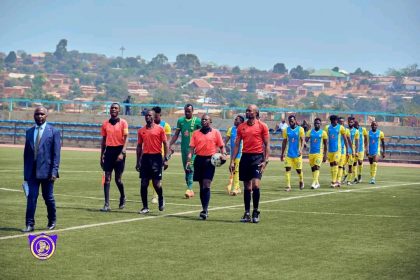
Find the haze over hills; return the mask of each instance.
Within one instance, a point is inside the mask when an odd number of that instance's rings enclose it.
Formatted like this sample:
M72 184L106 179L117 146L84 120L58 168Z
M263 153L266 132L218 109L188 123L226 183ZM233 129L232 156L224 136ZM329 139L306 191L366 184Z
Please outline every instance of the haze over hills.
M224 104L234 107L255 103L263 107L273 107L283 103L295 108L374 111L418 113L420 106L420 71L416 63L401 69L390 69L386 75L378 76L365 69L357 69L350 73L338 66L328 69L305 69L301 66L288 66L281 62L276 62L269 71L251 67L243 70L238 66L220 66L202 63L196 54L178 54L175 62L170 62L164 54L159 54L148 61L139 56L133 57L109 57L93 53L82 53L75 50L67 51L67 39L61 39L52 54L47 52L32 54L21 51L0 55L0 97L83 100L88 101L113 100L124 101L129 94L133 97L134 102L147 103L147 102L171 104L189 102L200 104Z

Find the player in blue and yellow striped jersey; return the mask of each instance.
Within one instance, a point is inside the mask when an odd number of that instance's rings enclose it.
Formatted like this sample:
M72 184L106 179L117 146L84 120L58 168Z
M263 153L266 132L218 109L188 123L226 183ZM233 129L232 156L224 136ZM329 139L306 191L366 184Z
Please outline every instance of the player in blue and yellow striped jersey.
M286 186L285 191L290 191L291 189L290 181L291 177L291 168L293 167L297 172L299 176L299 187L301 190L304 188L304 184L302 166L303 165L302 158L302 150L304 142L305 134L303 128L297 125L295 116L291 114L288 118L289 126L287 129L283 130L282 135L283 136L282 149L280 159L285 162L285 176ZM285 159L284 155L287 149L286 157Z
M359 143L359 130L354 127L355 119L354 117L348 117L348 123L350 134L350 141L351 145L349 145L349 151L348 168L348 172L347 185L352 185L352 183L357 177L357 162L358 152L357 154Z
M309 150L309 163L311 167L313 178L311 189L316 189L320 187L319 178L320 171L320 167L322 162L326 162L327 158L327 144L328 136L325 130L320 129L321 127L321 118L315 118L314 123L314 129L307 131L305 141L310 143Z
M367 147L367 138L368 134L366 128L361 126L360 126L358 121L355 121L355 128L358 129L359 133L359 142L357 160L357 178L355 178L354 183L358 183L362 182L362 178L363 162L365 154L365 147Z
M344 141L345 146L348 147L347 137L342 138L341 136L345 136L346 131L343 125L338 124L338 117L335 115L330 115L330 123L332 123L324 128L328 135L328 159L330 163L331 171L331 187L333 188L341 186L338 181L338 163L340 162L341 154L341 142ZM348 156L348 154L345 155Z
M367 149L366 154L368 157L370 165L370 169L371 177L370 184L375 184L376 182L377 164L380 154L384 159L385 157L385 150L384 133L378 129L377 130L378 125L376 121L371 122L371 129L368 134L368 145ZM380 152L379 142L381 143L382 149L382 154Z
M341 136L341 155L340 160L338 164L338 172L337 179L339 184L338 187L340 187L342 182L343 183L344 183L348 175L347 173L346 166L348 162L350 155L350 149L349 149L352 145L350 138L350 130L344 126L345 122L344 118L343 117L339 117L338 123L344 127L345 129L345 135ZM348 146L344 146L344 138L348 139L347 140Z
M235 196L241 193L241 191L239 181L239 166L240 160L242 153L242 141L240 144L238 153L235 159L234 158L235 168L234 170L231 174L229 179L229 183L226 187L227 191L229 195ZM229 142L230 144L230 155L232 156L235 145L235 143L237 132L237 128L240 124L244 122L244 117L240 115L239 115L235 118L234 122L234 126L230 127L226 134L225 145L226 147ZM233 191L232 188L232 184L233 186Z

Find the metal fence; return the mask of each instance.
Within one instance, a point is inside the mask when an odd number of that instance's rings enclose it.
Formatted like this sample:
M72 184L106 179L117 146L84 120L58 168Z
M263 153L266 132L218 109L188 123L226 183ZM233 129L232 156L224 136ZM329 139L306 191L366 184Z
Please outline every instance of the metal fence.
M312 122L315 117L320 117L326 120L330 114L349 116L354 116L364 125L369 124L371 120L375 120L397 126L405 126L420 127L420 112L417 114L397 114L377 111L373 112L349 111L324 110L308 109L299 109L290 107L286 108L271 107L269 108L260 108L261 116L262 119L272 121L278 121L287 117L287 115L294 114L298 115L298 119L305 119ZM41 100L10 98L0 98L0 109L11 112L16 111L29 110L38 105L42 105L53 111L81 114L108 114L110 106L113 102L111 101L91 101L65 100ZM125 112L128 108L132 115L138 115L146 108L151 108L155 106L159 106L165 111L166 115L177 114L182 114L183 104L166 104L132 103L128 104L124 103L119 103ZM195 105L195 110L225 119L230 118L236 114L245 112L245 107L231 107L224 105L212 105L207 106L203 105Z

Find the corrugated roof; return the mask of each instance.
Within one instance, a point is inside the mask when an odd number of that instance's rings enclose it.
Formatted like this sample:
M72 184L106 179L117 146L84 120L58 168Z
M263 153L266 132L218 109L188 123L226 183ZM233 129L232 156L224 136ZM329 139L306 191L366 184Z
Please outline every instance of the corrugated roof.
M330 69L321 69L314 72L309 75L311 77L317 76L315 77L329 77L340 78L344 78L347 76L339 72L334 71Z

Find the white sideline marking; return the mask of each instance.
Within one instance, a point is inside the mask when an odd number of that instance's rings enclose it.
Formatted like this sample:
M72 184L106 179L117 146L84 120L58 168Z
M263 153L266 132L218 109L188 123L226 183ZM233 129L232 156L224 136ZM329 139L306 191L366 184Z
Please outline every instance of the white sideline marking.
M409 216L405 216L385 215L372 215L368 214L352 213L346 213L326 212L313 212L303 211L283 210L278 209L276 210L264 209L264 212L275 212L294 213L308 214L325 215L331 215L350 216L356 216L371 217L375 217L394 218L402 218L407 217Z
M77 195L59 194L54 194L54 196L61 196L68 197L79 198L95 200L103 200L103 196L102 198L98 197L78 196ZM175 203L165 202L165 204L170 205L180 206L201 207L201 205L200 205L194 204L196 205L188 204L183 204ZM23 192L23 190L14 189L4 188L0 188L0 190L14 192ZM130 202L140 203L142 201L138 200L139 201L133 200L128 199L125 201ZM114 199L110 198L110 201L119 201L119 199Z
M192 211L181 212L170 214L166 214L158 216L145 216L137 218L128 219L92 224L77 226L55 230L47 231L49 233L61 232L102 226L133 222L142 220L162 218L166 217L184 215L196 213L201 210L190 210ZM335 192L331 192L315 193L308 195L286 197L272 200L262 201L261 200L260 204L264 204L282 201L287 201L297 199L327 195L342 193L348 193L354 191L358 189L351 189L347 190L339 190ZM46 229L30 233L15 235L6 236L0 237L0 240L14 239L16 238L25 237L30 234L46 232ZM412 185L419 185L420 183L408 183L404 184L382 186L376 186L365 188L363 189L380 189L385 188L405 186ZM235 205L218 207L210 208L209 211L213 211L241 207L243 207L243 203L239 205Z

